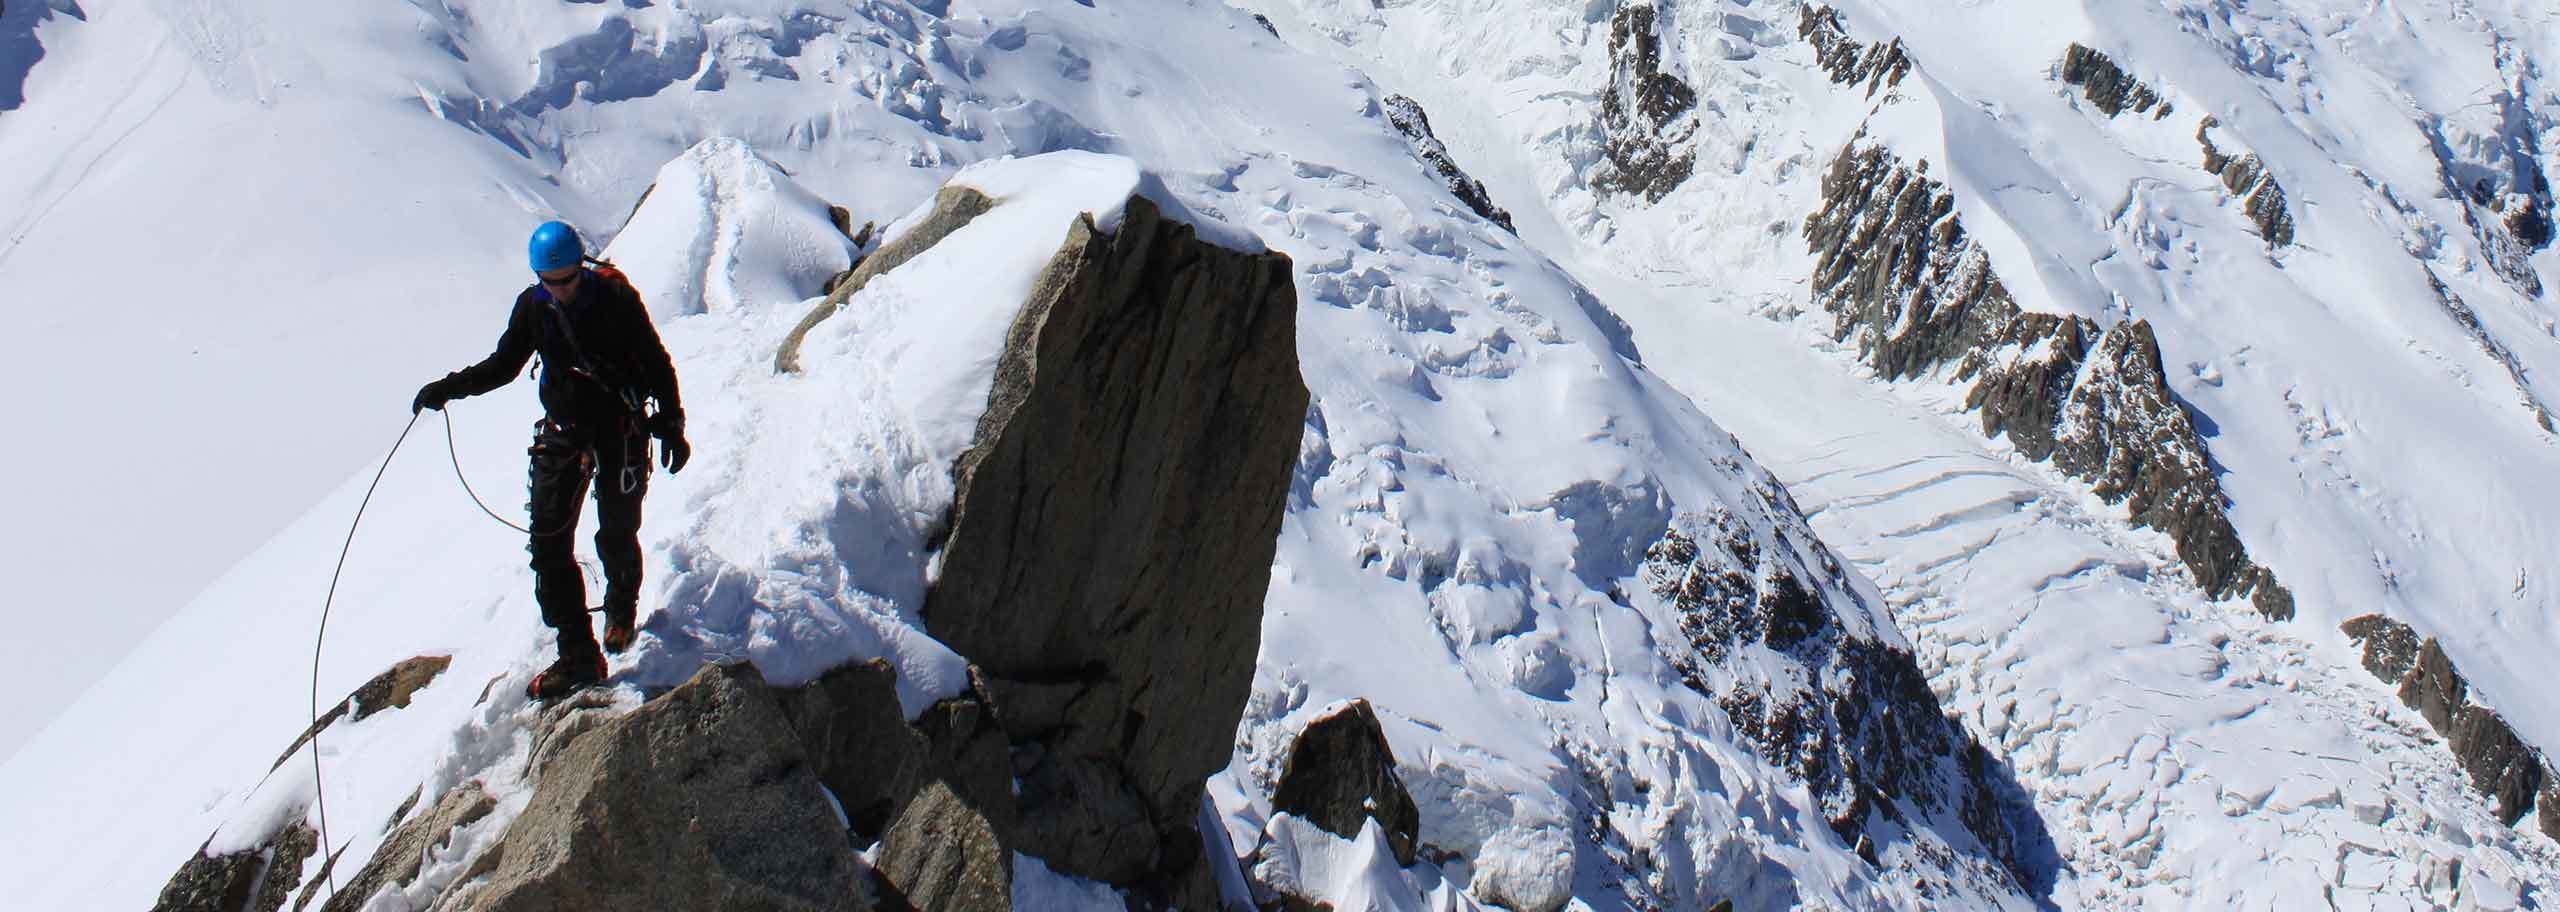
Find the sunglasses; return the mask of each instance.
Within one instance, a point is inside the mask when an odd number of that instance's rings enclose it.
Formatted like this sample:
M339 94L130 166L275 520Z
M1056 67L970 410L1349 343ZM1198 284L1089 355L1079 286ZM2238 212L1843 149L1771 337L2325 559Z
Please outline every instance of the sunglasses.
M541 284L547 287L567 287L574 284L582 270L571 270L565 274L556 277L546 274L537 273L537 278Z

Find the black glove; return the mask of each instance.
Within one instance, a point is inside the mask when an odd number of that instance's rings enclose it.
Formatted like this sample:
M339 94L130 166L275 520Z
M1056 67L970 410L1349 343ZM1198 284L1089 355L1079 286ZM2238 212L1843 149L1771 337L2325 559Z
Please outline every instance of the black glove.
M418 392L413 402L413 414L428 409L442 409L453 397L450 384L451 378L447 377L425 384Z
M690 445L679 432L673 436L661 438L661 461L670 474L678 474L690 459Z
M649 432L661 441L661 464L672 474L679 473L690 457L690 447L684 436L684 416L680 407L672 407L661 410L650 418Z

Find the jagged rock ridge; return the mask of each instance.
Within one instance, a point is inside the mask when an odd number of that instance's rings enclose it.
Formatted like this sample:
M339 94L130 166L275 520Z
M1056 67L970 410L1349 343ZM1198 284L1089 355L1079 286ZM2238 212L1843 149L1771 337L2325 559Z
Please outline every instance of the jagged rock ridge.
M2546 755L2524 742L2495 710L2469 702L2469 685L2433 637L2422 639L2407 625L2378 614L2357 617L2345 622L2341 629L2362 647L2362 665L2387 684L2396 685L2400 701L2414 709L2447 741L2447 745L2476 788L2493 801L2500 821L2513 826L2539 800L2539 827L2548 835L2560 839L2560 774Z
M2029 800L1993 757L1941 708L1913 654L1868 631L1847 630L1811 580L1828 580L1832 591L1850 592L1838 560L1814 542L1820 566L1803 565L1787 548L1763 548L1735 516L1722 511L1681 515L1648 551L1641 572L1650 593L1672 609L1685 640L1667 646L1685 685L1716 701L1766 760L1804 781L1836 834L1870 864L1908 866L1927 883L1934 871L1985 879L2009 891L2026 885L2041 893L2058 857ZM1980 846L1946 845L1912 817L1957 822Z
M1509 213L1493 203L1483 184L1461 169L1449 155L1445 145L1433 133L1426 114L1418 102L1404 95L1389 95L1382 104L1390 123L1412 141L1416 152L1450 190L1473 211L1507 230L1516 232Z
M1848 34L1845 24L1837 10L1807 5L1800 14L1798 34L1815 48L1817 64L1838 84L1849 86L1864 85L1868 97L1898 87L1913 65L1899 38L1876 45L1861 44Z
M2058 74L2065 83L2082 87L2085 98L2111 118L2128 109L2140 114L2149 114L2156 120L2168 117L2175 108L2153 89L2127 73L2106 55L2075 42L2069 46Z
M1605 163L1593 183L1603 191L1638 194L1648 202L1658 202L1691 175L1696 153L1686 145L1696 130L1696 93L1688 84L1663 69L1657 10L1650 4L1620 7L1611 21L1609 49L1612 82L1601 91L1601 127Z
M2103 329L2087 318L2024 312L2001 283L1983 249L1966 235L1955 212L1953 193L1879 145L1854 140L1835 160L1825 180L1823 207L1805 222L1804 234L1817 259L1813 280L1815 298L1836 317L1838 338L1856 338L1863 357L1887 379L1903 379L1946 367L1956 380L1973 380L1967 406L1980 411L1986 436L2005 434L2021 452L2090 482L2103 500L2126 504L2136 522L2169 533L2200 586L2217 598L2247 595L2261 613L2279 620L2293 615L2291 594L2249 559L2225 513L2226 500L2195 424L2167 386L2158 344L2148 324L2137 319Z
M2294 222L2290 213L2287 195L2259 156L2250 152L2228 153L2214 141L2211 135L2219 125L2219 120L2209 115L2200 122L2196 137L2203 150L2202 169L2220 178L2227 191L2243 201L2243 209L2270 248L2287 246L2293 242Z

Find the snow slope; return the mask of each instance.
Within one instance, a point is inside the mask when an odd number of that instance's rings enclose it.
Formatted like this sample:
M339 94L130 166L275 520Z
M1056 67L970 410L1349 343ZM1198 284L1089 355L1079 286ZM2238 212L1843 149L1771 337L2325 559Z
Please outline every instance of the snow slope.
M2533 744L2560 744L2541 671L2551 640L2552 445L2535 412L2555 344L2549 304L2518 274L2550 271L2553 254L2499 252L2498 204L2529 195L2552 158L2554 98L2537 74L2558 45L2547 10L2499 3L1834 4L1859 42L1901 41L1914 66L1897 90L1835 85L1797 32L1804 4L1717 2L1665 6L1662 66L1696 92L1695 172L1660 200L1600 190L1607 150L1594 96L1612 83L1611 8L1449 1L1394 6L1301 2L1263 7L1284 33L1425 102L1452 154L1633 327L1658 369L1732 427L1816 512L1816 527L1875 578L1933 667L1937 687L1986 739L2010 749L2075 871L2056 894L2066 905L2284 906L2315 890L2343 905L2540 903L2560 880L2545 836L2498 825L2434 734L2356 664L2337 622L2381 611L2442 639L2464 674L2495 679L2474 698L2503 712ZM2301 619L2276 625L2200 597L2158 534L2135 529L2078 483L1983 439L1957 388L1934 379L1880 388L1809 301L1802 221L1820 206L1823 168L1861 131L1954 188L1961 219L2025 307L2157 326L2176 393L2204 429L2244 542L2300 595ZM2257 153L2291 196L2296 242L2272 249L2219 180L2202 170L2197 130L2209 112L2224 150ZM2055 72L2073 41L2105 51L2172 102L2168 117L2106 116ZM2439 301L2431 271L2475 314L2476 330ZM2467 201L2485 178L2490 205Z
M481 352L523 228L554 212L581 221L643 285L683 373L697 457L684 475L658 477L643 538L650 578L641 647L615 666L626 702L713 657L748 656L785 682L850 656L891 656L910 706L952 687L958 660L916 631L912 613L928 572L921 531L939 511L1008 308L1071 214L1145 191L1230 242L1266 244L1297 263L1302 367L1316 396L1275 568L1262 656L1235 767L1212 783L1218 832L1239 855L1273 839L1262 871L1380 907L1472 908L1484 897L1605 909L1695 907L1715 898L1839 907L2026 906L2009 874L1948 816L1896 813L1881 868L1862 860L1797 777L1765 761L1663 646L1686 638L1664 606L1630 599L1646 551L1679 516L1719 514L1752 549L1792 568L1836 567L1770 476L1686 399L1637 365L1624 327L1549 259L1467 211L1389 123L1367 79L1285 46L1240 12L1205 4L860 3L817 9L746 1L652 6L471 4L310 11L284 3L109 5L46 22L26 106L0 116L0 138L50 164L78 159L29 135L105 87L76 75L163 48L178 123L257 130L327 116L340 136L424 138L351 153L329 142L252 144L232 181L389 183L460 214L418 225L344 186L357 222L273 206L251 234L159 179L179 140L153 122L90 160L122 180L13 188L64 213L26 224L10 289L68 289L115 213L160 205L234 254L185 264L216 287L273 289L289 263L340 262L398 288L420 256L493 306L380 318L331 294L227 292L186 339L260 354L234 374L191 377L155 358L131 382L178 382L228 397L286 379L272 364L312 349L347 358L327 385L264 389L262 414L331 406L362 432L342 450L281 449L225 489L305 511L179 610L0 771L0 879L36 908L141 905L208 832L226 849L301 811L314 790L306 752L268 769L305 717L307 638L346 521L411 384ZM478 777L501 798L415 889L431 891L523 803L532 713L515 694L545 653L516 539L453 491L429 415L392 462L346 567L318 689L334 695L409 654L451 653L455 664L411 706L322 734L332 843L364 852L404 796ZM1376 840L1335 845L1267 809L1272 767L1301 719L1353 695L1373 699L1425 808L1424 839L1445 853L1409 870L1379 864ZM948 178L1013 199L921 258L883 275L808 340L802 379L773 376L770 352L851 245L829 234L820 200L892 227ZM458 469L504 512L532 397L512 389L453 407ZM1807 571L1826 630L1890 651L1904 645L1861 578ZM210 534L253 539L261 529L208 508ZM49 344L122 326L86 313ZM412 341L400 359L368 357L378 336ZM1731 676L1761 682L1799 674L1773 664ZM45 464L29 474L81 478L85 467ZM1026 875L1052 895L1085 888Z

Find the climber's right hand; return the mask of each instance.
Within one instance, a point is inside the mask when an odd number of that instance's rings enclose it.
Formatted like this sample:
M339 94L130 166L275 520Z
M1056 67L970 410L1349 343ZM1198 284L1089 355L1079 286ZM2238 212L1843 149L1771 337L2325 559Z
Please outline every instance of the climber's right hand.
M421 387L413 401L413 415L427 409L442 409L453 397L448 382L450 377L430 382Z

